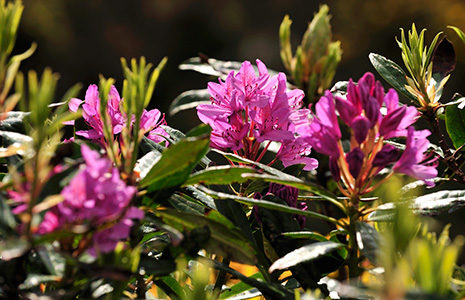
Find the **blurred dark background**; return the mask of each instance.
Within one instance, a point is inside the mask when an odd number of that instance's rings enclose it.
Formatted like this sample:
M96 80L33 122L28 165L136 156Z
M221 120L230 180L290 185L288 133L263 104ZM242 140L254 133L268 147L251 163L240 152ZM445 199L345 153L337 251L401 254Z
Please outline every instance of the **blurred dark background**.
M98 74L116 78L119 91L122 77L119 59L144 56L156 65L165 55L169 58L168 64L163 72L151 104L166 113L169 103L184 90L204 88L209 79L190 71L181 71L176 68L180 62L201 52L213 58L242 61L260 59L271 69L284 70L279 57L278 28L285 14L289 14L293 21L292 30L293 46L297 45L309 22L322 3L327 3L330 7L334 37L342 42L343 56L335 80L346 80L350 77L358 78L366 71L374 71L368 59L369 52L377 52L401 64L400 51L395 41L395 36L399 36L399 28L410 28L412 22L416 22L417 28L427 28L426 38L429 43L436 33L443 30L455 44L459 63L446 88L445 96L450 97L455 90L465 92L462 83L465 78L463 68L465 46L446 25L454 25L465 30L465 2L461 0L394 0L372 1L359 0L331 1L276 0L264 1L210 0L24 0L25 7L16 48L18 52L27 48L34 40L39 46L35 54L22 65L23 70L31 69L42 70L46 65L61 74L60 89L62 93L74 83L81 82L85 86L80 95L83 97L87 85L98 82ZM185 131L198 123L195 111L189 111L167 119L170 125Z

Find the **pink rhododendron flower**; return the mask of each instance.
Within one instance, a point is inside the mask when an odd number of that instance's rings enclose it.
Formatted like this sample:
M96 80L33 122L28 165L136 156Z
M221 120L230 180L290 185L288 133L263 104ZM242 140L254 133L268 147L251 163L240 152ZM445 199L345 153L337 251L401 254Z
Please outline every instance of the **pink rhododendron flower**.
M197 114L202 122L208 124L212 127L211 142L211 147L223 150L230 150L242 156L252 160L260 161L271 141L281 143L281 148L278 153L278 157L285 166L300 163L305 163L305 170L311 170L317 167L317 160L305 156L310 154L311 147L306 139L300 139L298 129L300 123L309 121L307 115L299 113L304 95L301 90L288 91L286 87L286 77L283 72L271 77L266 67L260 60L256 60L258 71L258 76L251 63L247 61L243 63L241 68L237 73L231 72L223 83L220 79L219 83L209 82L208 87L211 98L211 104L205 104L197 106ZM260 153L261 145L264 150Z
M101 156L83 144L81 150L85 163L61 193L64 200L48 211L38 229L37 234L45 234L60 229L66 230L76 225L86 225L92 228L97 228L102 225L117 221L117 223L102 230L97 230L93 237L93 242L91 253L112 251L118 242L127 238L134 219L143 219L143 212L135 207L130 206L130 202L137 190L132 186L128 186L121 179L118 171L107 158Z
M100 102L98 86L94 84L88 87L84 101L73 97L68 103L70 111L75 112L82 106L83 116L84 120L91 129L87 130L82 130L76 131L76 134L85 138L102 142L104 137L103 122L100 113ZM163 136L169 136L159 125L167 125L164 117L157 108L149 111L144 110L141 116L140 128L144 133L148 133L148 138L156 142L164 141ZM121 104L122 100L116 88L112 86L109 93L108 98L107 110L111 123L113 134L119 134L127 124L128 118L121 109ZM74 121L65 123L69 125L74 125ZM133 123L134 116L131 120Z
M415 131L412 126L419 114L415 107L400 105L397 93L391 88L386 94L382 86L371 73L366 73L355 85L350 79L345 97L337 95L333 96L328 90L316 104L312 122L302 122L297 127L297 131L302 138L307 140L315 150L330 157L329 164L332 176L338 182L340 190L347 195L355 193L362 194L372 190L371 183L380 170L389 165L394 164L393 171L406 174L429 183L437 174L434 164L425 165L424 161L426 157L424 153L428 149L429 142L425 137L429 135L429 131ZM338 119L350 128L350 149L344 151L341 141L341 132ZM395 147L383 142L394 137L407 137L407 146L403 153Z
M410 176L424 181L430 186L434 185L431 179L437 176L437 172L436 168L438 163L437 161L437 157L425 162L429 158L425 153L429 145L429 141L425 138L431 134L428 130L415 131L413 127L409 127L407 136L406 147L400 158L394 165L393 170L397 172L406 174Z

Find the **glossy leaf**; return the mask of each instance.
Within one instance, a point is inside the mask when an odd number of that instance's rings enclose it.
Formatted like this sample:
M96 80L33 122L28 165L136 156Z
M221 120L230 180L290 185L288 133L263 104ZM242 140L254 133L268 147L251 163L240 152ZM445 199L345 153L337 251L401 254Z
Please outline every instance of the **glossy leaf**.
M399 92L403 94L410 99L416 101L416 98L404 87L408 84L406 79L406 75L402 68L394 62L378 54L370 53L369 58L373 66L381 76Z
M363 255L367 258L373 263L375 264L379 249L380 237L378 231L370 225L366 223L362 222L358 222L355 224L356 228L356 238L359 249Z
M147 187L152 191L179 185L187 180L192 170L207 152L209 148L210 141L208 137L201 138L187 138L171 146L162 153L162 157L160 159L150 170L140 183L140 187Z
M456 105L451 105L446 107L446 118L445 122L447 131L451 140L452 140L453 144L456 149L462 146L465 142L465 109L461 109Z
M270 273L276 270L284 270L302 263L311 261L328 254L334 251L343 246L342 244L329 241L324 242L320 242L304 246L293 251L287 254L273 263L269 270Z
M310 217L330 222L336 224L338 223L336 219L308 210L302 210L273 202L265 200L261 200L239 196L234 195L221 192L217 192L202 186L198 186L200 190L208 194L213 196L218 199L231 199L237 202L249 205L256 205L265 208L278 211Z
M283 236L292 238L297 239L310 239L322 242L323 241L327 241L328 239L319 233L318 232L306 231L302 231L298 232L288 232L282 233Z
M242 176L244 174L249 174L254 172L254 169L250 167L243 167L221 166L216 166L205 169L192 174L189 178L184 184L185 185L203 184L210 185L212 184L221 185L229 184L237 182L238 183L247 181L248 179Z
M465 206L465 190L443 190L445 191L440 191L415 198L411 204L411 208L415 213L425 215L437 215L443 213L450 213L464 206ZM395 211L394 203L385 203L387 204L380 205L374 212L369 215L369 220L374 221L390 221L392 218Z
M194 108L201 104L209 104L211 103L210 99L210 95L207 89L200 89L198 90L192 90L186 91L177 96L170 105L169 110L169 115L174 115L181 111L182 111Z
M230 256L232 260L244 263L253 264L255 263L255 251L249 244L247 240L237 228L226 223L221 223L204 216L186 213L181 213L171 209L155 211L154 214L162 219L166 223L171 226L181 229L190 231L196 228L203 227L208 227L210 234L210 238L203 246L210 252L223 256Z

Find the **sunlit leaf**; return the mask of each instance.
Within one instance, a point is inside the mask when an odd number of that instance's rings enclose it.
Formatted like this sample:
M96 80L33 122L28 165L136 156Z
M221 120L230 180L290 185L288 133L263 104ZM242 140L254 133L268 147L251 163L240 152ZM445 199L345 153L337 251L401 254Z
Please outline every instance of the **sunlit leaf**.
M379 74L390 84L399 92L403 94L410 99L416 101L416 99L404 86L408 85L405 72L401 68L401 67L394 62L378 54L370 53L369 58L372 64Z
M170 115L174 115L179 112L185 110L195 108L201 104L209 104L211 103L210 99L210 95L207 89L201 89L199 90L192 90L186 91L182 93L174 99L169 108Z
M329 241L324 242L320 242L304 246L293 251L287 254L273 263L269 270L270 273L276 270L284 270L302 263L311 261L328 254L334 251L343 246L342 244Z

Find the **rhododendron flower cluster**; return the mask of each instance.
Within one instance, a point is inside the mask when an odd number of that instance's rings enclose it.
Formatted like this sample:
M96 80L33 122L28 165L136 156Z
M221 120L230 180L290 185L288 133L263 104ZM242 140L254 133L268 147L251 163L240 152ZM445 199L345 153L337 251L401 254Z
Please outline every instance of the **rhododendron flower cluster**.
M112 162L103 157L83 144L81 150L85 163L69 183L62 191L63 201L47 211L42 222L39 226L37 233L42 234L49 233L59 229L66 230L78 225L84 225L91 229L97 229L92 238L93 242L90 253L112 251L118 242L127 238L133 223L132 219L143 219L143 212L139 209L130 205L131 200L137 191L136 187L128 186L121 180L118 170L112 166Z
M100 114L100 101L98 87L93 84L88 87L84 101L76 98L72 98L69 103L69 107L70 111L76 112L82 104L83 116L84 120L91 129L87 130L82 130L76 131L76 135L103 143L104 135L102 118ZM170 137L159 125L167 125L164 117L158 109L153 109L149 111L144 109L141 117L140 128L144 133L148 133L148 138L158 143L165 140L163 136ZM112 85L108 96L107 109L108 115L111 122L112 130L113 134L119 134L127 124L128 118L125 113L121 110L122 100L116 88ZM74 125L74 120L66 124ZM134 116L131 116L131 122L134 122Z
M383 87L374 77L372 73L366 73L355 86L351 79L348 84L346 97L334 96L328 91L317 103L312 122L302 124L297 130L303 137L307 133L307 139L314 149L319 152L328 155L330 159L330 169L335 180L344 184L346 194L362 194L372 190L371 184L375 175L388 165L394 164L393 168L395 172L403 173L431 184L431 179L437 176L436 167L437 163L435 158L428 161L425 153L430 142L425 138L431 133L427 130L415 131L412 125L416 120L418 112L414 107L400 105L397 93L392 88L385 94ZM349 150L345 153L341 141L341 131L339 127L338 118L349 127L351 133ZM404 152L385 141L395 137L408 137Z
M197 114L202 122L208 124L212 127L211 142L211 147L223 150L230 150L242 156L259 162L272 142L278 142L282 145L277 155L285 166L300 163L305 164L305 170L310 170L317 167L317 161L312 158L306 157L310 152L311 146L305 139L301 139L295 129L298 122L307 116L298 110L301 108L304 94L301 90L286 90L286 77L282 72L272 77L268 72L267 67L257 58L258 77L250 61L245 61L237 73L231 71L224 82L215 83L211 82L207 85L211 98L211 104L202 104L197 107ZM260 147L265 141L264 150L260 153Z

